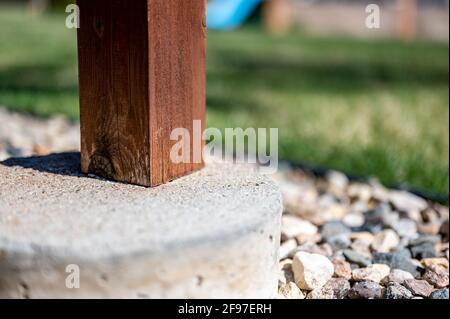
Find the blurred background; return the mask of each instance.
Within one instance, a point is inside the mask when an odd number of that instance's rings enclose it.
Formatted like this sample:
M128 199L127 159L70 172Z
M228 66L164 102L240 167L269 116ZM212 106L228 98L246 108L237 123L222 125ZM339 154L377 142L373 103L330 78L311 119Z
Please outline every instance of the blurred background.
M448 194L449 176L449 43L449 0L349 0L345 1L283 0L209 0L208 17L207 90L208 126L221 128L232 127L279 127L280 158L298 164L336 169L358 176L375 176L388 186L403 185L428 192ZM65 5L71 1L44 0L0 1L0 109L29 114L42 119L62 114L75 123L78 119L76 31L65 28ZM368 29L365 24L367 15L365 8L371 2L381 7L381 29Z

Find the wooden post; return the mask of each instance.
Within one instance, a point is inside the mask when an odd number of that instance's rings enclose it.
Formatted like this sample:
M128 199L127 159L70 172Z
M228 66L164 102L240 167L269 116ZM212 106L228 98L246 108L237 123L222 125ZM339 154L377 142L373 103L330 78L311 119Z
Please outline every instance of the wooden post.
M264 24L266 29L270 34L279 35L285 34L288 31L291 24L291 14L292 10L291 5L289 0L265 0L263 7L263 16Z
M401 39L408 40L412 40L416 38L417 34L417 23L418 7L417 0L398 0L398 20L397 18L398 24L398 34Z
M156 186L202 168L204 163L173 164L170 158L171 147L177 142L169 139L174 128L186 128L192 133L194 120L201 120L203 132L205 120L205 51L206 37L205 0L78 0L80 11L80 28L78 32L81 134L81 167L83 172L96 174L113 180L145 186Z
M31 15L39 15L43 13L48 9L49 5L49 0L29 0L28 3L28 11L29 11Z

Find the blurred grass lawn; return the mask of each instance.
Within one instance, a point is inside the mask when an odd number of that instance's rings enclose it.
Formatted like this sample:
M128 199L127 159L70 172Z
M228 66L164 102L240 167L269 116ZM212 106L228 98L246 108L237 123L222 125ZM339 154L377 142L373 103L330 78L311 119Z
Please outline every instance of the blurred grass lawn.
M427 43L423 42L407 44L388 40L377 41L311 37L295 33L281 38L268 37L260 29L249 27L231 33L208 32L207 91L208 125L220 128L231 127L278 127L280 138L280 157L288 160L339 169L355 175L375 175L388 184L404 183L423 190L448 193L449 169L449 127L448 44ZM32 18L15 9L0 8L0 104L14 110L24 111L43 116L62 113L75 120L78 116L76 41L75 31L65 29L63 15L51 15L39 18Z

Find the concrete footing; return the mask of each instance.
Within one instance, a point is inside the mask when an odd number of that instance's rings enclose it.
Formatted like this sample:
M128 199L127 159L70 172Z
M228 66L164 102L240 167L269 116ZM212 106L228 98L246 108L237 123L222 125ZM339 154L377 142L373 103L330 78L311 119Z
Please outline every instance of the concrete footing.
M116 183L82 175L79 171L79 153L65 153L36 158L12 159L0 164L0 298L271 298L277 295L278 253L282 205L280 191L269 178L258 174L247 167L228 164L209 164L204 170L154 189Z

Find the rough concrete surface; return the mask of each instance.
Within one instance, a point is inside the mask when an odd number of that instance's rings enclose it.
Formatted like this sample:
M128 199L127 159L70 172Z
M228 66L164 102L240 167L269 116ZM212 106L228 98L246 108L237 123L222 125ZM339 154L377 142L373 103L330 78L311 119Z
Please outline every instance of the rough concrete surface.
M122 184L82 175L79 171L79 153L65 153L33 158L11 159L0 163L0 298L247 298L274 298L277 292L278 252L282 206L280 191L268 177L262 176L245 166L213 163L201 171L154 189ZM66 284L66 267L72 264L80 266L80 289L67 289Z

